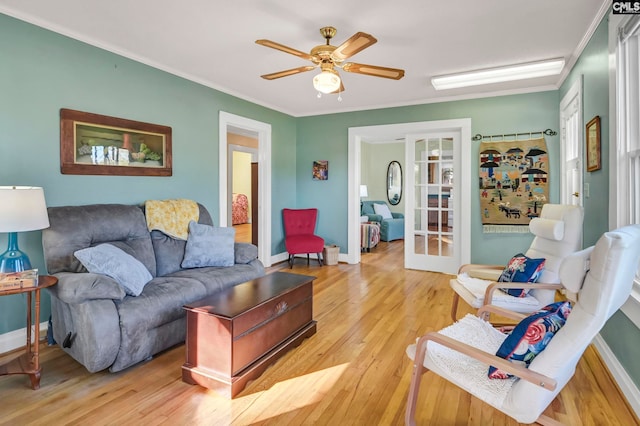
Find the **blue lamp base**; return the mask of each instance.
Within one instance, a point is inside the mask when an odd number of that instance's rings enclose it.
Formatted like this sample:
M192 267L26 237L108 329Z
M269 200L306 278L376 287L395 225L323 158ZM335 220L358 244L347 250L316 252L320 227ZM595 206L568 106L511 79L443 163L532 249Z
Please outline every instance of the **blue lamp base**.
M27 255L18 249L18 237L16 232L12 232L8 234L8 247L6 251L0 255L0 272L6 273L9 272L18 272L31 269L31 264Z

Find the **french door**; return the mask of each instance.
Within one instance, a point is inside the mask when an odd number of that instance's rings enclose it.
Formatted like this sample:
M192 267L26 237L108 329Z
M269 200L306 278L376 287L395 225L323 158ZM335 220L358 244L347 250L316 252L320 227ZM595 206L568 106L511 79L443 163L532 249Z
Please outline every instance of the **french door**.
M461 187L470 188L469 167L462 169L461 150L461 131L444 131L430 133L410 134L405 138L407 171L406 177L405 234L405 267L415 269L449 273L456 273L461 263L468 260L468 254L463 256L462 237L463 211L467 223L469 208L462 209ZM468 205L469 191L465 196ZM466 181L467 186L461 185Z

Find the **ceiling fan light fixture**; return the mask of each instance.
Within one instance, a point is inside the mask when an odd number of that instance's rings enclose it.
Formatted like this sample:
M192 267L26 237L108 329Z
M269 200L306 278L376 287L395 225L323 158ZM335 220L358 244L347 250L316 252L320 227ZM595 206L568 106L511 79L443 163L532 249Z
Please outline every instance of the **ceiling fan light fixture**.
M338 94L338 101L342 100L341 94L345 89L340 76L335 68L338 68L345 72L367 75L398 80L404 76L405 70L351 62L345 63L345 60L376 43L377 39L371 35L363 32L358 32L337 47L330 44L337 31L334 27L324 27L319 30L327 43L313 47L309 54L266 39L255 40L257 44L274 49L311 61L315 65L303 66L260 76L268 81L313 70L319 67L321 72L313 78L313 84L319 98L324 94Z
M560 74L565 64L564 58L513 65L502 67L468 72L434 77L430 80L433 86L436 90L441 90L510 81L554 75Z
M313 77L313 85L316 90L322 93L327 94L337 91L340 88L341 80L339 76L336 71L332 70L325 70Z

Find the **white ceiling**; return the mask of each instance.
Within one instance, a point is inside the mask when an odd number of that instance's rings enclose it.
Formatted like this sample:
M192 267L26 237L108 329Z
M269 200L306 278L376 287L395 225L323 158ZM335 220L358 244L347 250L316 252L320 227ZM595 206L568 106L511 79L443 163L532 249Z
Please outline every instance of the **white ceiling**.
M394 2L377 0L66 0L0 0L0 12L60 33L250 101L295 116L303 116L505 94L557 89L612 2L604 0L475 0L407 0ZM255 44L255 40L265 38L305 52L324 42L318 29L331 25L339 30L332 44L337 46L357 31L369 33L378 39L377 43L352 57L349 61L405 69L406 76L398 81L341 72L346 90L339 103L336 95L324 95L319 100L312 86L313 71L270 81L262 79L260 75L311 64L300 58ZM565 58L567 65L562 75L508 83L435 92L430 83L431 76L560 57Z

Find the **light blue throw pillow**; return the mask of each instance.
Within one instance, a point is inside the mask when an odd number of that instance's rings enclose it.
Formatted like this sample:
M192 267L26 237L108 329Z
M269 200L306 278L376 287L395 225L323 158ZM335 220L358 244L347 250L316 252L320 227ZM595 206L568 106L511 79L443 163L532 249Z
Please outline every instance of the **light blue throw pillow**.
M120 249L108 243L104 243L96 246L83 249L74 252L75 257L82 263L89 272L99 274L106 275L114 279L125 291L128 295L137 296L141 294L144 287L153 277L144 265L137 259Z
M233 266L235 262L234 253L235 228L230 227L216 227L200 224L192 220L189 224L189 233L185 249L185 254L181 266L184 268L193 268L213 266L220 267Z

